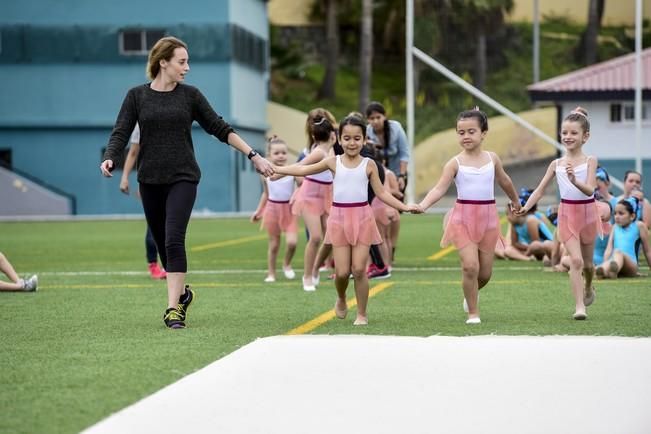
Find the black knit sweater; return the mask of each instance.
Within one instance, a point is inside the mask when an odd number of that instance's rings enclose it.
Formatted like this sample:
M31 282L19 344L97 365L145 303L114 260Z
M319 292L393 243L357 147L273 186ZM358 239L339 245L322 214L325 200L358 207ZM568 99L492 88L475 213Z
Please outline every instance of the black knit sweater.
M179 83L171 92L161 92L151 89L149 83L130 89L124 99L103 158L117 161L127 145L130 136L137 122L140 128L140 152L137 164L139 182L153 184L169 184L180 181L198 182L201 176L200 170L195 157L191 133L193 120L197 122L207 132L227 144L228 135L234 130L211 107L206 99L197 88Z

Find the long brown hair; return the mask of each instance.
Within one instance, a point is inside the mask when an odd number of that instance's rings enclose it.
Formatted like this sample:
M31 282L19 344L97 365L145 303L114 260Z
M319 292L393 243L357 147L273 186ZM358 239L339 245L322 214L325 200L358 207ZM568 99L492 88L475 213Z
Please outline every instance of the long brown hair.
M146 70L147 77L152 80L160 73L160 61L163 60L169 61L173 57L175 48L183 48L188 49L187 45L184 42L177 38L172 36L167 36L158 40L149 52Z

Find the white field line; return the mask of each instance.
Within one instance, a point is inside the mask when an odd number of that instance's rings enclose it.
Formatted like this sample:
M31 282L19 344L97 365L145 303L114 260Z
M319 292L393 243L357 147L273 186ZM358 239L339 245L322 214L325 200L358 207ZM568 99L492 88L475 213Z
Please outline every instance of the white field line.
M133 276L138 276L149 275L148 271L125 271L47 271L38 273L39 276ZM187 275L215 275L238 274L256 274L265 273L267 269L226 269L222 270L189 270ZM392 272L434 271L459 271L461 267L444 266L446 267L397 267L393 268ZM500 267L499 270L516 271L532 271L536 269L529 267Z

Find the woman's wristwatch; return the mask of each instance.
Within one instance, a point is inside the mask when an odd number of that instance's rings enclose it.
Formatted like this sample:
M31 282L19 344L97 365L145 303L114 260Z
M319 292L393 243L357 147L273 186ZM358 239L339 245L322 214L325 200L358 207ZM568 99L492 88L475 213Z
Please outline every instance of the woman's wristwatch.
M257 151L253 149L248 153L247 157L250 161L254 156L259 155Z

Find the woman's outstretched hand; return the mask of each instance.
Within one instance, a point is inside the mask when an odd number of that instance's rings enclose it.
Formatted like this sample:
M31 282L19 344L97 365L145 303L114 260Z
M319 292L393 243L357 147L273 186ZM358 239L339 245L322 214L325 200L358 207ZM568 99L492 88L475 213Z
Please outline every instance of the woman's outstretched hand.
M257 155L252 158L251 162L252 161L257 172L266 177L271 177L274 173L273 165L266 159L258 155Z

